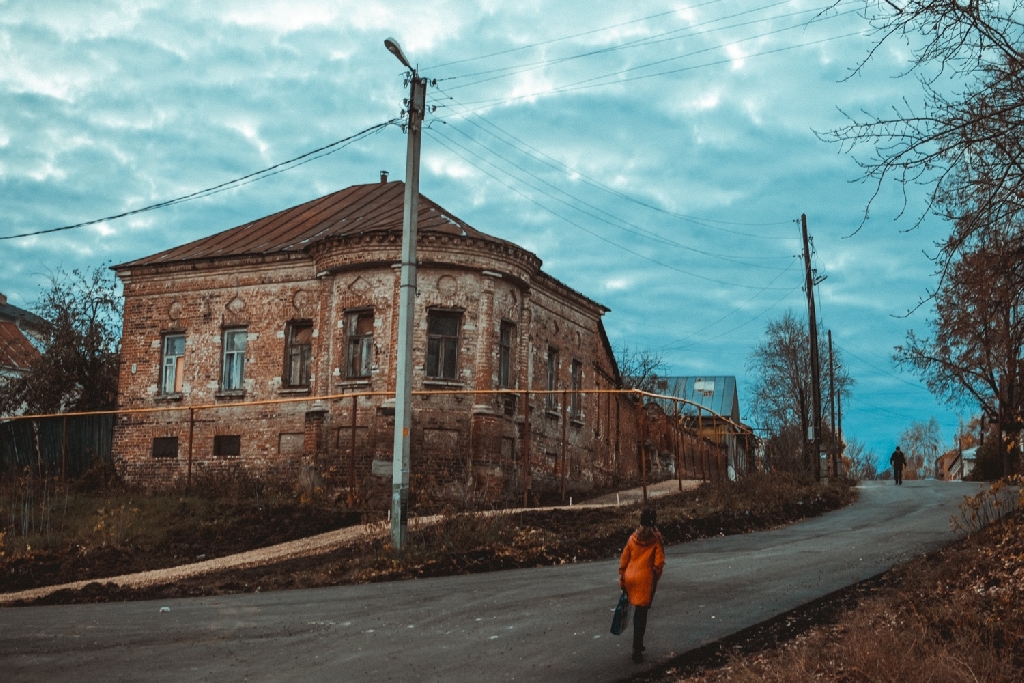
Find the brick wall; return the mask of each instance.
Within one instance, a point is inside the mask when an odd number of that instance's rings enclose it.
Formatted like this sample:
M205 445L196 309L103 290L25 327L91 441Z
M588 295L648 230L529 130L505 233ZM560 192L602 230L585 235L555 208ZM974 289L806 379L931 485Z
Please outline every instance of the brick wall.
M361 504L386 504L390 496L394 404L383 395L359 398L353 435L352 398L318 399L358 392L394 392L399 243L393 234L369 233L317 244L306 254L220 259L118 269L126 288L119 407L160 411L120 416L115 429L114 457L126 480L164 487L209 472L242 471L255 476L316 483ZM411 466L413 496L483 503L520 498L524 482L534 498L576 493L638 479L640 471L635 404L630 398L589 393L581 395L578 414L571 417L561 393L550 402L537 391L547 388L548 350L558 349L557 390L570 389L572 362L579 363L582 391L613 388L615 372L599 328L603 308L541 272L539 258L508 244L445 234L421 234L413 352L414 390L482 392L498 388L498 346L502 323L513 326L510 389L531 390L528 446L523 399L484 394L414 396ZM426 378L428 321L431 310L460 313L456 376L444 379ZM310 386L290 389L282 384L288 323L308 320L313 326ZM373 311L371 372L368 378L348 377L346 322L350 314ZM222 384L224 330L242 328L246 331L244 380L239 391L224 391ZM181 392L161 387L162 341L167 334L185 335ZM153 458L154 438L178 437L178 457ZM214 454L217 437L240 437L238 454ZM251 406L252 402L301 397L306 402Z

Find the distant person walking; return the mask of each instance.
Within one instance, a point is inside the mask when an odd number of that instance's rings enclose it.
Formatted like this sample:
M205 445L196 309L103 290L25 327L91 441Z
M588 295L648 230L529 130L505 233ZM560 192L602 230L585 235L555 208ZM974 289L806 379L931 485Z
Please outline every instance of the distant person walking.
M630 537L622 553L619 568L619 586L627 593L630 604L634 606L633 627L634 631L632 660L639 663L643 661L644 643L649 609L665 564L664 548L661 535L656 526L657 522L656 511L652 508L646 508L640 514L640 525Z
M905 455L898 445L890 458L890 462L893 468L894 477L896 485L902 485L903 477L903 470L906 463L906 459Z

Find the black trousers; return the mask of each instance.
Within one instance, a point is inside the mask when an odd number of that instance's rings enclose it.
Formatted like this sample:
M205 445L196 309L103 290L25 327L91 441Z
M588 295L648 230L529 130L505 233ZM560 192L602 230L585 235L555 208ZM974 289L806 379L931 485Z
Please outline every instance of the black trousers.
M902 484L903 474L903 466L897 467L895 466L893 467L895 483L898 485Z
M638 606L634 606L633 627L633 652L641 652L643 648L644 638L647 626L649 607Z

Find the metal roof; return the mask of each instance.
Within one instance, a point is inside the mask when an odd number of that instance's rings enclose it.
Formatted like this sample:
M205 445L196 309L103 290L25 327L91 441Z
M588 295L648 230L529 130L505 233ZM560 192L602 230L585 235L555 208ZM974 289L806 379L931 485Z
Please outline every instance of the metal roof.
M663 389L659 388L658 393L684 398L720 415L728 417L736 423L741 423L738 399L736 376L694 376L680 377L659 377L660 381L666 382L667 386ZM697 415L697 408L688 404L680 404L680 413Z
M159 253L116 266L115 269L223 257L265 255L280 253L301 253L317 243L336 237L374 232L402 232L405 184L401 181L353 186L248 223ZM430 232L477 238L503 244L512 244L480 232L421 194L418 209L418 233Z
M0 368L22 371L28 370L30 365L40 354L20 329L15 322L0 319Z

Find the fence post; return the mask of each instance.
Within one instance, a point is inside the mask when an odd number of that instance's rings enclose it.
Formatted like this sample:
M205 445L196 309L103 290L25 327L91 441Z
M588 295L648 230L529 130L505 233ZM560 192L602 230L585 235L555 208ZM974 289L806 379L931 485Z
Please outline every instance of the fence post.
M642 395L636 394L637 398L637 405L635 413L636 417L637 441L638 454L640 459L641 480L642 486L643 501L646 506L648 500L647 479L646 466L646 458L644 445L644 430L643 399Z
M351 436L350 445L351 443L349 470L349 480L348 507L353 507L355 502L356 472L356 442L357 422L358 400L357 392L353 392L352 401Z
M194 435L194 408L190 407L189 410L189 440L188 453L187 470L186 493L191 492L192 476L193 451Z
M672 431L676 465L678 485L679 491L682 492L682 457L681 453L682 437L679 416L679 403L677 399L674 403L674 408L673 431Z
M567 391L563 389L562 395L561 416L562 427L561 444L561 453L560 492L563 504L566 498L567 454L567 401L568 395Z
M523 479L522 483L523 495L523 507L529 507L529 502L528 498L529 490L530 468L530 443L531 439L530 428L530 393L527 389L524 393L523 410L524 419L523 454Z
M66 478L67 442L67 418L65 415L62 419L62 449L61 453L62 457L61 462L61 480L63 484Z

